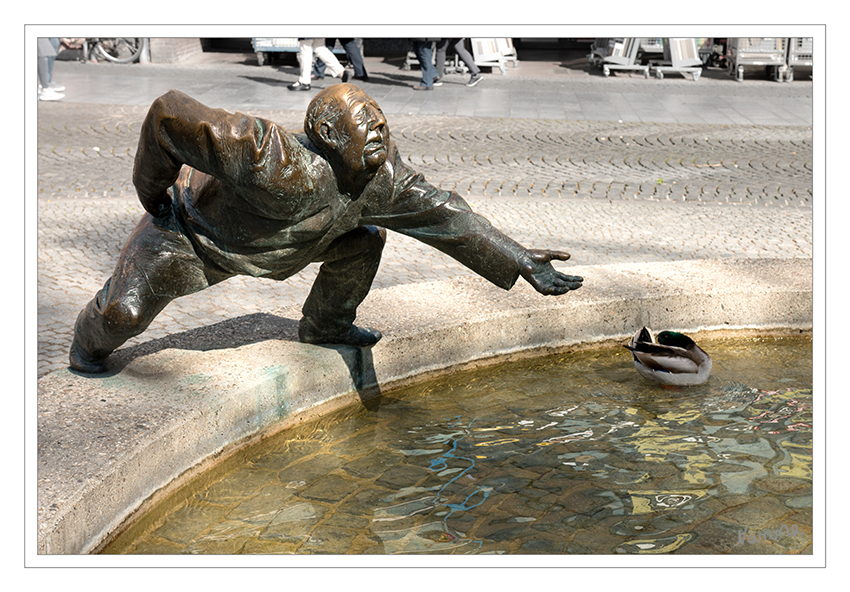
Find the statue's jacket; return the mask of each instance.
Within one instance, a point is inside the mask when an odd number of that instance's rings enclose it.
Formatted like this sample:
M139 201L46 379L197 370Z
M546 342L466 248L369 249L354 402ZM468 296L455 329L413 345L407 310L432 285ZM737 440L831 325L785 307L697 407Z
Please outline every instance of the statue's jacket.
M201 259L227 274L284 279L293 275L313 261L320 261L331 241L362 225L376 225L404 234L439 249L502 288L509 289L519 277L519 261L525 249L491 225L455 193L437 189L404 163L392 139L387 146L387 160L359 195L351 196L341 192L330 164L304 136L290 133L270 120L210 108L175 90L154 101L143 124L132 177L140 200L144 205L171 193L173 216Z

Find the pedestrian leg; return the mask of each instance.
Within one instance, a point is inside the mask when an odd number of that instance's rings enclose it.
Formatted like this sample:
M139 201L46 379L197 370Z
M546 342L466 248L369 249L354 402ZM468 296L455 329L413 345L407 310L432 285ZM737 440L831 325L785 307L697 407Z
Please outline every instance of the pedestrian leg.
M37 57L37 70L39 83L42 89L48 89L50 80L49 68L50 70L49 61L49 57Z
M299 85L308 86L311 84L311 73L314 49L313 42L319 41L323 43L325 39L303 39L299 41L299 52L298 56L300 67L300 73L298 81Z
M421 84L417 87L414 87L414 90L432 90L434 79L437 73L432 60L432 43L428 41L413 41L413 48L420 65L422 74Z
M452 39L453 47L460 58L470 70L471 74L470 80L466 84L466 86L471 87L479 83L483 78L479 67L475 64L473 56L465 49L465 39L461 38L459 39Z
M324 40L322 39L320 44L316 44L313 48L314 53L316 54L317 58L322 60L325 64L330 75L338 78L343 76L345 69L341 64L332 51L324 44Z
M465 47L465 41L464 37L459 39L452 39L452 45L455 51L470 71L471 75L476 75L480 73L480 68L476 65L473 57Z
M354 70L354 78L362 80L368 80L368 75L366 71L362 54L356 39L352 38L339 39Z

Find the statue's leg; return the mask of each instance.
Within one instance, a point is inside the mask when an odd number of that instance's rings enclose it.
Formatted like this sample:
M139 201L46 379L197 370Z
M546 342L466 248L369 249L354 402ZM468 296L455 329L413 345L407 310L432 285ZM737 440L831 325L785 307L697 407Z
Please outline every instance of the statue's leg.
M382 251L386 238L386 229L370 226L362 226L334 240L322 258L323 263L310 293L302 309L303 316L299 326L299 339L306 343L340 344L362 346L374 345L382 337L379 331L357 327L353 323L358 305L366 298L379 266Z
M177 297L198 291L225 278L211 276L189 241L179 229L172 218L156 219L146 214L131 234L121 253L113 274L97 294L80 313L76 321L70 355L70 368L85 372L102 372L106 370L105 359L116 349L129 339L143 332L170 301Z

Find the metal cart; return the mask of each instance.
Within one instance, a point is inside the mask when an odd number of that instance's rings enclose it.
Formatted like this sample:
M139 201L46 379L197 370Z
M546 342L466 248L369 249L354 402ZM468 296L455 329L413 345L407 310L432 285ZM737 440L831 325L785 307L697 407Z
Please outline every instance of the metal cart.
M641 42L640 38L610 38L608 41L608 53L603 57L601 66L605 77L609 76L611 70L627 70L643 72L645 78L649 78L649 66L638 63L638 56L641 46Z
M511 63L512 67L516 67L518 63L518 59L516 49L514 48L512 38L471 38L472 53L474 61L477 66L489 67L493 68L497 66L503 76L507 70L507 64Z
M730 75L735 76L736 81L743 82L745 66L764 66L772 70L775 81L782 81L784 74L787 69L786 60L786 54L787 38L729 38L727 48L727 60Z
M651 60L650 64L654 67L657 78L662 79L665 72L677 72L683 74L690 73L694 81L698 80L702 72L703 62L700 58L697 47L696 38L664 38L664 60L660 62Z
M789 82L793 80L793 70L795 66L806 66L811 67L813 64L813 38L788 38L787 60L786 61L787 69L785 73L785 80Z
M252 38L252 45L257 57L259 67L270 62L271 54L279 52L293 52L297 53L299 50L299 43L298 38ZM345 52L337 39L333 51L334 54L338 54L345 55Z
M602 65L602 61L607 54L608 56L608 46L609 38L596 38L590 48L591 52L587 55L587 59L590 66L594 68L601 69Z
M663 60L664 54L664 45L663 38L640 38L640 47L641 49L640 56L644 64L651 60L656 59Z

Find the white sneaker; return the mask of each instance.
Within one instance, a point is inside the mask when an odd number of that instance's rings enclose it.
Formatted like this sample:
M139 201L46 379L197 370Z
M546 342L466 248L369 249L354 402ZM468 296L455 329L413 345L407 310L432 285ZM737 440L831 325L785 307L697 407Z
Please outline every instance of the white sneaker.
M38 91L38 99L41 101L52 101L61 100L65 95L49 88Z
M52 90L60 93L66 89L63 85L56 84L58 83L51 82L48 86L48 88Z

